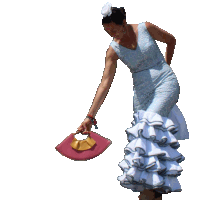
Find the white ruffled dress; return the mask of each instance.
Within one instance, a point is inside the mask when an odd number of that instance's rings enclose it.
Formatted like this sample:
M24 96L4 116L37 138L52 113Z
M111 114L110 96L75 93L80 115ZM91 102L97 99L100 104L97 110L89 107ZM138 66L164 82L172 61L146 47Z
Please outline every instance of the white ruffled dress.
M179 140L189 139L189 133L183 115L176 104L171 111L168 118L155 113L141 110L134 114L134 119L132 123L133 127L126 129L129 142L125 148L125 158L118 164L124 173L118 179L123 187L130 189L135 192L140 192L146 189L151 189L162 188L166 192L157 191L161 193L176 192L181 192L181 186L177 178L183 170L179 164L186 158L176 150L180 147Z
M134 117L131 128L126 129L129 142L125 148L125 158L119 163L119 167L125 172L118 179L123 187L128 188L135 192L140 192L146 189L156 189L160 188L164 189L164 193L181 191L181 186L177 178L183 170L179 164L181 162L185 159L183 155L177 151L180 145L178 141L179 140L189 139L189 135L184 117L176 104L178 101L180 90L177 78L171 68L166 62L156 42L152 37L147 28L145 22L143 22L138 25L138 35L137 48L134 50L124 47L113 40L110 44L120 59L130 70L132 74L134 89L133 105Z

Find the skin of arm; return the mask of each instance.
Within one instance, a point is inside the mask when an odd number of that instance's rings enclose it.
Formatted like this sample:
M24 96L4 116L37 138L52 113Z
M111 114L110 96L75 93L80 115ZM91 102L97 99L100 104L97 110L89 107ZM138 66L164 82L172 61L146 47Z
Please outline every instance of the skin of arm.
M176 41L175 41L173 42L172 42L168 44L167 45L165 56L165 59L168 65L172 64L171 63L172 58L173 56L176 43Z
M95 117L99 109L103 103L107 95L113 81L115 73L116 73L117 64L117 60L113 54L115 54L114 49L112 52L110 48L108 52L107 50L106 62L102 80L98 88L95 96L91 107L88 113L94 117Z
M165 55L165 59L168 65L170 66L173 55L176 43L176 40L174 36L166 31L165 31L157 26L149 22L145 22L145 24L147 28L148 31L152 37L153 38L156 40L167 44L166 52Z

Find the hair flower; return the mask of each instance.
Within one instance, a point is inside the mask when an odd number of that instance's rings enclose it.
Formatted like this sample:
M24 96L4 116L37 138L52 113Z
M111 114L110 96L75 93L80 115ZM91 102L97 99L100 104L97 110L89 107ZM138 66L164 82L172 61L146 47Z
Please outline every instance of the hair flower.
M111 7L112 9L112 4L108 2L102 7L101 13L103 16L104 17L109 16L112 14L112 10Z

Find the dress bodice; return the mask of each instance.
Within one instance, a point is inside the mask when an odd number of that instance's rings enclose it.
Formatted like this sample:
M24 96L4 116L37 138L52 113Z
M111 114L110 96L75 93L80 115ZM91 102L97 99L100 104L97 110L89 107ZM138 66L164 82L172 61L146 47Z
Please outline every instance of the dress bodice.
M129 49L119 44L113 40L110 44L117 54L120 59L124 64L128 66L128 67L132 73L142 71L146 69L152 68L153 66L166 62L163 55L160 50L156 42L151 36L146 27L145 22L143 22L138 24L138 35L137 48L134 50Z

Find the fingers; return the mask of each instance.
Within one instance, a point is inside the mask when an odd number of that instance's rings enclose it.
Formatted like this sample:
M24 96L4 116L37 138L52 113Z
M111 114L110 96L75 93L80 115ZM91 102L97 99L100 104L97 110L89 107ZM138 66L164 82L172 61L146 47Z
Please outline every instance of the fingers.
M78 131L84 132L83 133L87 132L87 127L82 125L82 127L81 125L78 129Z
M91 127L87 128L85 128L85 131L84 129L83 134L87 134L91 131Z
M88 131L84 131L84 132L81 133L83 134L88 134L89 132Z
M84 134L88 134L86 133L90 132L92 125L91 121L90 120L88 121L85 122L85 121L79 126L77 130L83 133Z

